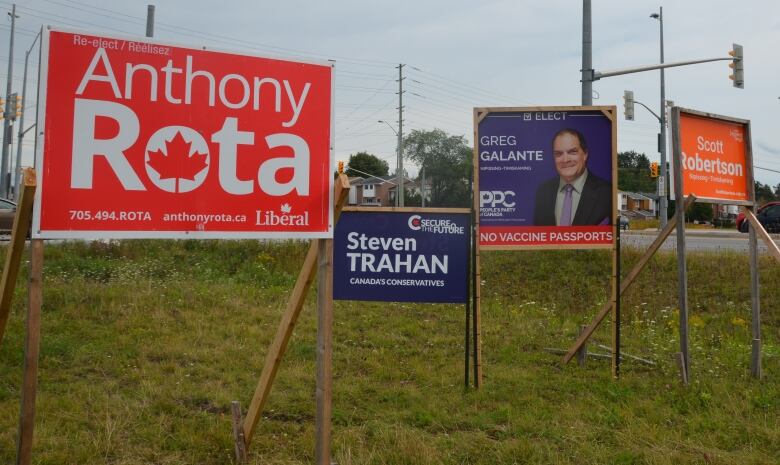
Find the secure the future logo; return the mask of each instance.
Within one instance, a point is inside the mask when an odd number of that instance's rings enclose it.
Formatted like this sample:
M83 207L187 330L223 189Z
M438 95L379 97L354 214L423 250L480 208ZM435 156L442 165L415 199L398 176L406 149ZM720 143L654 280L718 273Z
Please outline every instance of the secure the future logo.
M411 215L408 221L408 225L411 230L418 231L442 234L456 234L460 235L465 234L465 227L460 226L448 219L440 219L424 218L419 215Z

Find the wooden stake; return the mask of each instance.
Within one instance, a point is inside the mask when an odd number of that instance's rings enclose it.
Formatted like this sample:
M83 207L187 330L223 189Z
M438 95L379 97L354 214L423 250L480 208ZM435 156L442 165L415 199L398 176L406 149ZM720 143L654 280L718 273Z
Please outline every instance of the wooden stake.
M294 328L304 304L305 299L313 279L318 252L317 241L312 241L286 309L282 317L273 342L268 350L259 381L245 418L243 427L247 449L253 435L262 410L266 402Z
M305 301L309 289L314 277L318 254L318 240L313 240L305 259L286 309L278 328L275 338L268 351L260 378L245 418L243 426L245 445L248 448L260 417L263 408L266 402L291 336ZM342 174L336 182L334 198L334 223L335 225L347 200L350 187L347 176Z
M28 309L25 346L24 370L20 413L19 432L17 447L17 465L29 465L31 462L37 388L37 381L40 340L42 294L43 240L37 239L31 241L31 263L28 290Z
M763 240L770 254L780 263L780 249L777 245L752 211L748 208L743 208L743 212L750 223L751 229L754 230L758 237Z
M332 355L333 333L333 296L332 239L320 239L318 247L318 302L317 365L316 411L315 430L315 465L331 465L330 443L332 406Z
M0 282L0 344L2 341L6 325L8 320L22 256L25 248L25 242L30 229L30 222L36 185L35 170L28 168L23 171L23 185L12 229L11 237L6 257L2 278Z
M625 278L621 280L620 291L621 296L633 283L652 257L658 250L670 234L675 228L677 219L674 217L668 220L667 225L659 234L647 250ZM612 302L607 302L598 313L594 319L587 328L578 338L569 350L563 360L563 364L567 364L574 357L581 346L584 345L612 308ZM695 196L692 195L685 199L685 208L688 208L695 200Z
M584 367L586 362L587 354L587 344L583 344L577 351L578 366ZM583 334L588 327L585 325L581 325L580 330L580 334Z
M687 386L689 383L687 369L683 352L676 352L675 357L678 367L680 375L681 383Z
M232 401L231 405L232 422L233 430L235 452L237 463L242 464L247 463L247 458L241 411L240 403L237 401Z

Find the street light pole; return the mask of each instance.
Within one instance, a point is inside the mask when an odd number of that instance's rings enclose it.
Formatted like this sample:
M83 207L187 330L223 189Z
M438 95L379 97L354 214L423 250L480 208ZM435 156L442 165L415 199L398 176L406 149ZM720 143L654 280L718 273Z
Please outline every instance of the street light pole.
M666 134L667 118L665 92L665 71L662 67L660 70L660 109L659 113L660 119L660 138L659 142L660 162L661 166L659 184L658 188L660 196L660 228L662 229L667 225L668 199L668 193L666 188L667 178L667 157L666 144L667 138ZM659 13L654 13L649 16L659 20L660 34L660 64L664 63L663 13L663 8L659 6Z
M14 41L15 29L15 21L18 17L15 12L16 10L16 4L12 4L12 11L8 13L11 18L7 81L5 119L3 123L2 157L0 161L0 195L7 198L9 194L9 180L7 171L9 166L9 151L12 139L12 129L10 124L12 117L12 112L16 112L16 108L12 108L11 96L12 84L13 62Z
M593 81L592 56L592 27L591 0L583 0L583 16L582 39L582 67L581 72L582 76L581 80L582 84L581 89L581 105L592 105L592 99L593 93L592 89Z
M14 200L18 202L19 201L20 189L19 185L21 173L22 145L24 135L30 128L24 129L24 118L26 111L26 86L29 60L29 56L41 35L40 30L30 47L26 52L23 79L21 99L22 111L18 118L18 138L16 160L14 174Z

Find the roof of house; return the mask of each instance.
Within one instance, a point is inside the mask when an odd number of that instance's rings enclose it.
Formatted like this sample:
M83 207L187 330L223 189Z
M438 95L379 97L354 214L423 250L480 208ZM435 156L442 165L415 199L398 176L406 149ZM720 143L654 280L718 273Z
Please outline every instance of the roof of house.
M394 185L395 175L387 175L385 176L374 176L366 178L363 178L355 182L354 185L379 184L386 183L390 183Z
M656 194L642 193L633 192L625 191L619 191L619 193L623 194L633 199L638 200L648 199L649 200L658 200L658 196Z

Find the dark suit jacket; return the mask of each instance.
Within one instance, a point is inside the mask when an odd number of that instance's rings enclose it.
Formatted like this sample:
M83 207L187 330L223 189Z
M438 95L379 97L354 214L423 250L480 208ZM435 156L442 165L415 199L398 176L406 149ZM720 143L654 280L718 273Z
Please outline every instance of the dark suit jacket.
M577 209L571 225L588 225L611 224L613 209L612 187L610 183L589 172L581 194ZM534 220L534 226L555 226L555 204L560 180L558 176L541 184L536 193Z

